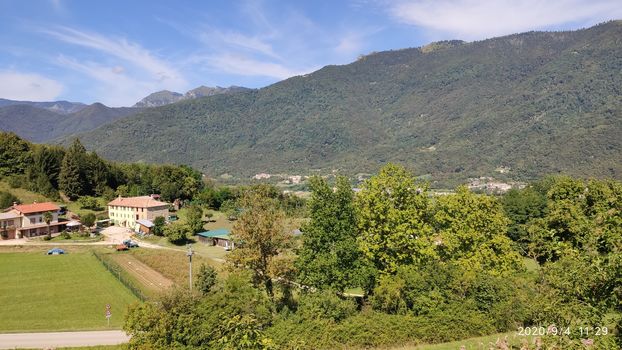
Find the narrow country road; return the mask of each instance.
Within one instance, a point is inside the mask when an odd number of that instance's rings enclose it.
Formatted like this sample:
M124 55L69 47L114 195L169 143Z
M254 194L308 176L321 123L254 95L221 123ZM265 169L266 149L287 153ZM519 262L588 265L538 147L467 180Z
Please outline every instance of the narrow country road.
M37 348L44 349L60 347L94 346L99 345L115 345L129 342L130 337L124 332L119 330L114 330L110 331L95 331L73 332L30 333L22 333L0 334L0 349L31 348Z

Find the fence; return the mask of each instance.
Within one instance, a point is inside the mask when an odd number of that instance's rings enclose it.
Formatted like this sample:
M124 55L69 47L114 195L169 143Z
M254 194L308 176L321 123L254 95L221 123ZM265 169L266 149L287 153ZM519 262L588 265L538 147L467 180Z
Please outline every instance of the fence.
M98 252L92 251L93 254L97 260L101 262L104 267L110 272L141 301L145 301L147 298L140 288L136 284L131 276L117 263Z

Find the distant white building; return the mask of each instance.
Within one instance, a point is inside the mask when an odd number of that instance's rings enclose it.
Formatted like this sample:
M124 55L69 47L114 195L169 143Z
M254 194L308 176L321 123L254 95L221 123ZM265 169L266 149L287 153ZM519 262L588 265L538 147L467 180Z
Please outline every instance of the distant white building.
M302 179L302 176L298 175L294 175L296 176L289 176L288 178L291 184L300 184Z
M255 175L251 178L254 179L258 180L265 179L270 179L271 177L271 175L266 173L260 173Z

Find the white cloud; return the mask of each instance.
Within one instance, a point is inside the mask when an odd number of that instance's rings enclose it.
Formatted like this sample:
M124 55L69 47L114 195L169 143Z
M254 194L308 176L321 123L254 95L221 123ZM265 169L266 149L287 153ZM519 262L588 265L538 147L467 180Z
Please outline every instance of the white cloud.
M208 56L201 58L211 66L215 67L220 70L232 74L247 76L258 76L269 77L279 79L285 79L293 76L305 74L317 69L317 67L305 69L293 69L279 63L262 61L248 57L229 54L222 54L220 55Z
M109 106L130 106L149 94L156 91L166 89L161 83L155 80L143 79L143 80L128 76L124 71L123 67L115 66L108 66L89 61L85 62L79 62L72 58L66 57L61 55L57 59L57 63L62 66L72 69L100 82L100 84L93 84L91 95L95 96L97 101L101 102Z
M363 46L362 38L360 35L349 33L342 37L335 49L336 52L343 55L350 55L358 53L362 50Z
M383 29L382 27L377 26L373 27L359 28L355 31L348 31L341 35L337 45L334 50L339 54L343 56L349 56L353 58L354 55L362 54L366 46L366 38L377 33Z
M262 54L279 60L282 58L275 53L272 45L256 36L249 36L236 32L224 32L216 30L211 30L202 33L200 36L203 43L209 46L216 47L218 48L224 46L234 48L241 48L253 52Z
M63 90L63 85L56 81L34 73L27 73L12 71L0 71L0 80L3 84L0 84L0 97L3 98L15 100L42 101L51 101L56 99Z
M64 42L99 51L100 62L86 61L71 57L60 55L55 62L61 66L69 68L85 75L100 82L100 85L93 85L93 90L90 94L98 101L110 106L125 106L132 105L145 96L155 91L161 90L184 91L188 89L188 83L177 68L163 59L157 57L146 49L123 38L110 38L98 34L81 31L65 27L61 27L56 30L45 30L44 32L53 37Z
M452 35L456 39L474 40L539 29L566 24L590 25L610 19L622 17L622 7L619 0L549 0L545 1L537 0L496 0L492 1L472 0L404 0L390 3L389 11L392 16L401 22Z
M97 50L132 64L137 69L147 72L150 76L149 78L166 84L172 89L185 88L187 84L180 72L164 60L157 58L150 52L139 45L128 41L124 38L112 39L97 34L80 31L62 26L58 31L46 30L45 32L62 41L73 44Z

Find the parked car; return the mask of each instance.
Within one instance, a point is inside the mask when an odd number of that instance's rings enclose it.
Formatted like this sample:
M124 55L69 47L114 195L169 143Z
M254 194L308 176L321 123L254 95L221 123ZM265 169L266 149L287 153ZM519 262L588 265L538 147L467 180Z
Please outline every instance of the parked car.
M65 251L63 249L57 248L52 248L54 249L50 249L47 253L47 255L58 255L65 254Z
M124 240L123 243L126 247L131 248L139 247L138 243L130 239L126 239L128 240Z
M116 246L116 250L118 251L122 251L129 250L129 248L124 244L120 244Z

